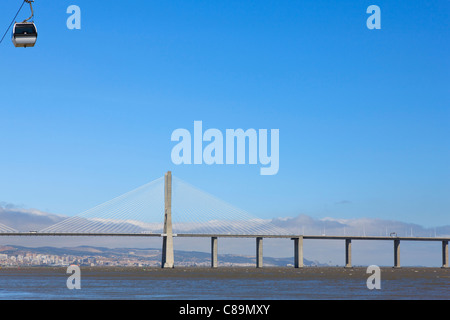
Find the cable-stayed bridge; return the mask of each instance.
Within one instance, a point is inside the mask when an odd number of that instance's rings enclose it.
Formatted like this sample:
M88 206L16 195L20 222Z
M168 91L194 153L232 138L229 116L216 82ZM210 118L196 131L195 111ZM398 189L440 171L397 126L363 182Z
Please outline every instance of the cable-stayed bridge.
M165 190L164 178L160 178L145 185L75 216L48 227L38 232L57 233L134 233L159 234L163 233L164 225L163 220L165 209ZM229 204L207 193L202 191L179 179L173 177L172 186L172 196L171 213L173 233L208 234L286 234L286 231L265 220L256 218L245 211Z
M268 220L258 218L245 211L234 206L175 177L169 171L162 177L77 215L63 220L40 230L20 231L0 223L0 236L94 236L137 237L162 237L162 267L170 268L174 266L174 256L173 237L188 237L211 238L211 267L217 267L218 238L256 238L256 267L263 267L263 238L285 238L292 239L294 244L294 267L303 267L303 239L324 239L345 241L345 255L346 267L352 267L351 258L351 248L352 240L383 240L394 241L394 267L400 267L400 241L442 241L442 267L449 267L448 242L450 238L414 237L332 236L320 235L320 236L292 234Z

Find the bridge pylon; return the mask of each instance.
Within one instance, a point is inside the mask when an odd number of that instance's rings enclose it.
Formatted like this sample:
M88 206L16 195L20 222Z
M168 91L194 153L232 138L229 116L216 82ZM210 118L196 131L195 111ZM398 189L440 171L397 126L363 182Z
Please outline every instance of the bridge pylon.
M174 268L174 250L173 243L172 220L171 212L172 196L172 178L171 171L168 171L165 175L165 193L164 191L165 199L164 227L163 232L162 257L161 268Z

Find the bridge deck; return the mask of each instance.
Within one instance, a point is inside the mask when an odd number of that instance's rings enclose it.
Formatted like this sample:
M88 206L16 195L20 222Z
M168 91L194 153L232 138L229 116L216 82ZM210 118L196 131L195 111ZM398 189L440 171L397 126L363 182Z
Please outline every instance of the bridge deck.
M173 234L174 237L211 238L213 237L222 238L265 238L290 239L303 237L303 239L340 240L352 239L353 240L388 240L417 241L449 241L450 237L403 237L381 236L355 236L315 235L277 235L253 234L249 235L243 234L196 234L185 233L181 234ZM78 237L90 237L94 236L99 237L163 237L165 234L157 233L55 233L33 232L2 232L0 236L33 236L48 237L55 236Z

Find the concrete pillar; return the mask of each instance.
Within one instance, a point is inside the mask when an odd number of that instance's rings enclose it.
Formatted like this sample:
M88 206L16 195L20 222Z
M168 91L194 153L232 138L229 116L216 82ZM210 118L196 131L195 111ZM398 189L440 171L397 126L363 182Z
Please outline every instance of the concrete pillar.
M301 268L304 266L303 263L303 236L299 236L301 237L292 238L290 239L294 241L294 267L297 268Z
M351 238L347 238L346 240L345 238L345 268L352 268L352 254L351 250L352 244Z
M400 268L400 241L399 239L395 239L394 242L394 268Z
M169 170L165 175L165 203L164 224L163 235L162 258L162 262L161 264L162 268L174 268L174 257L173 238L172 227L171 210L172 188L172 178L171 173Z
M261 237L257 237L256 240L256 268L262 268L263 264L263 238Z
M213 268L217 268L218 264L218 238L216 237L211 237L211 267Z
M442 240L442 268L448 268L449 266L449 253L448 244L448 240L444 240L443 242Z

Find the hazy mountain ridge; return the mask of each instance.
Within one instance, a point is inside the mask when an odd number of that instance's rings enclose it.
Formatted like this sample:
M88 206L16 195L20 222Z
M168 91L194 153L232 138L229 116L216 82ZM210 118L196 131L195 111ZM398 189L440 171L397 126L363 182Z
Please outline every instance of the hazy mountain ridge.
M85 246L60 248L54 247L39 247L35 248L12 245L0 246L0 254L12 256L32 254L39 255L71 256L84 257L85 259L102 257L117 260L129 258L153 258L151 259L161 261L161 249L151 248L112 248ZM175 259L175 263L179 263L185 265L202 265L210 263L211 255L210 253L195 251L190 251L174 250ZM255 264L255 256L232 254L218 254L219 263L223 264L250 265ZM285 266L293 263L293 257L280 258L264 257L264 265L269 266ZM327 265L315 261L304 259L305 266Z
M429 228L412 223L374 218L339 219L330 217L319 219L300 214L298 216L292 217L276 218L264 220L284 230L290 234L319 235L324 234L328 235L379 236L386 236L395 233L399 236L420 236L424 237L443 236L450 236L450 225L440 226ZM38 231L69 218L66 216L49 213L34 209L25 209L17 207L11 204L0 202L0 224L17 230L23 232L34 230ZM139 227L139 222L126 221L129 224L133 224ZM218 220L210 222L217 224ZM103 223L112 223L110 220ZM163 224L155 222L155 224Z
M8 227L21 231L39 230L64 220L68 217L59 215L49 213L34 209L25 209L17 207L13 205L4 203L0 203L0 223Z

